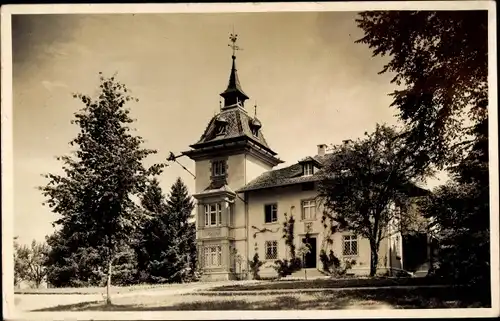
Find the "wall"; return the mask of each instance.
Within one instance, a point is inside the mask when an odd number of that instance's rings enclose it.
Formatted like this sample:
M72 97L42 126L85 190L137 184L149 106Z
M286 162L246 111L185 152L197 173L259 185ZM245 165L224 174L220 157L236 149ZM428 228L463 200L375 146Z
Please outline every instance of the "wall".
M232 225L230 226L228 238L232 240L231 245L231 253L229 259L231 267L237 273L242 273L248 270L247 262L249 257L248 253L247 232L248 232L247 225L246 206L243 199L244 195L239 194L234 201L232 209ZM248 154L240 154L220 157L227 159L227 174L228 172L227 182L230 188L235 191L244 186L250 181L254 179L266 171L271 169L270 165L265 164L256 158ZM200 160L196 162L195 169L196 180L195 185L195 193L200 193L206 189L211 183L211 160ZM204 215L202 207L197 207L197 214L198 224L203 224L203 217ZM237 256L241 258L241 266L234 261ZM197 231L197 238L201 236L200 231Z
M295 244L297 248L301 245L302 237L305 233L305 223L312 223L310 235L317 237L317 252L316 267L322 269L322 265L318 255L323 248L328 254L331 249L339 259L354 259L356 263L350 272L356 274L369 274L371 252L368 240L358 236L358 255L354 257L342 257L342 245L343 235L351 234L347 232L339 232L331 236L333 244L327 243L325 239L328 234L321 221L322 215L322 209L320 205L316 210L316 221L305 221L301 220L302 212L302 200L312 199L317 196L317 191L302 191L301 185L287 187L281 187L251 192L248 193L249 229L249 258L253 257L256 247L261 261L266 262L261 268L261 276L275 276L276 272L273 268L274 260L265 260L265 242L276 240L278 244L278 259L289 258L289 249L285 244L283 237L283 224L285 220L285 213L289 216L293 214L295 221ZM381 243L379 249L379 273L384 273L389 264L388 251L388 242L385 238ZM264 205L271 203L278 203L278 222L269 224L265 222ZM269 229L265 232L253 234L264 229ZM252 228L254 225L257 229Z

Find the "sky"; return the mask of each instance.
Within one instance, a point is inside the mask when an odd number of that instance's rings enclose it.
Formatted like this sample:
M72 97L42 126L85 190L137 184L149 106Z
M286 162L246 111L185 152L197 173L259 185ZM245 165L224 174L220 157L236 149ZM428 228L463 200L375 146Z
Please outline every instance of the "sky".
M385 62L383 58L373 58L371 50L366 45L353 43L363 35L356 25L354 12L264 12L266 13L173 14L16 15L12 17L13 83L14 195L14 232L24 244L34 239L41 240L54 231L51 223L57 218L43 203L45 199L37 188L48 182L41 174L61 172L61 164L55 156L67 155L72 150L68 143L76 135L78 128L70 123L73 115L83 105L71 96L75 91L96 96L99 83L98 72L115 77L128 86L140 102L130 104L131 114L138 121L133 125L146 141L144 147L158 149L158 154L148 158L147 164L164 161L170 151L176 154L187 149L200 138L209 120L219 108L220 93L226 89L231 65L231 50L228 46L230 33L235 30L241 50L237 54L237 68L242 88L251 99L245 104L252 114L255 103L264 135L271 148L289 165L308 155L316 154L318 144L336 144L345 139L361 137L365 131L374 131L376 123L397 124L396 110L389 107L392 99L387 95L395 89L390 83L391 75L378 75ZM194 189L194 178L175 163L167 167L159 178L163 189L166 194L177 177L181 177L190 190ZM194 173L194 162L187 158L179 158L182 164Z

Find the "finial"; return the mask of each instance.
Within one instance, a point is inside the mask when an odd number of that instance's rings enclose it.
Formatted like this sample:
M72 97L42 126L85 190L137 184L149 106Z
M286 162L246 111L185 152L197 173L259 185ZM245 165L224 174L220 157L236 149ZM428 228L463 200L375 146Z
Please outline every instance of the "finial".
M219 109L222 110L222 102L219 98Z
M256 118L257 114L257 102L256 100L254 107L254 118Z
M233 27L233 33L231 33L229 38L231 42L231 43L227 45L232 48L232 58L235 59L235 54L237 50L242 50L236 43L238 35L234 33L234 25Z

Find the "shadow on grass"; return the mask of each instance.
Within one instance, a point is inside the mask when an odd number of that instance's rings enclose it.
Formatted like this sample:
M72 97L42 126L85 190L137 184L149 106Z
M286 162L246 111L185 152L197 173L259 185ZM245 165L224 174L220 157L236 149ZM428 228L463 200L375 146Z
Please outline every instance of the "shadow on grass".
M269 298L264 296L263 300L255 301L237 300L231 299L227 300L209 301L198 301L181 303L167 306L150 306L123 304L115 304L107 305L102 301L98 301L81 303L68 305L64 305L36 310L32 312L81 311L167 311L212 310L304 310L327 309L340 309L344 308L350 304L349 298L337 298L333 301L317 300L318 299L308 300L302 300L294 296L283 295Z
M217 299L217 293L188 295L184 296L186 301L193 300L192 302L184 302L171 305L158 303L154 306L137 304L122 304L106 305L101 301L90 302L59 306L37 310L37 312L48 311L162 311L197 310L296 310L375 309L379 308L412 309L453 308L482 308L491 306L489 302L480 301L464 291L449 288L382 289L350 290L348 291L321 291L305 294L283 295L255 294L239 295L231 297L223 295L224 299ZM192 297L203 299L194 301Z
M238 284L215 287L208 290L217 292L228 291L249 291L270 290L291 289L336 288L359 287L380 287L403 286L415 286L438 285L447 285L448 283L444 279L428 277L422 278L398 278L376 277L374 278L357 278L335 279L296 280L280 280L269 282L254 284Z

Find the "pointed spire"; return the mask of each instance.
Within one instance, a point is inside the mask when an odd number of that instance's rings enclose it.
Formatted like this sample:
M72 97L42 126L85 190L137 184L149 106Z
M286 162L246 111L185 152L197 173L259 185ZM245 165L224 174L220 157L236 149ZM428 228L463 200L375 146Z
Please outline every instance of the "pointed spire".
M224 99L224 107L225 107L237 104L241 102L242 107L245 100L249 99L242 89L238 76L236 66L236 57L235 55L237 50L242 50L236 43L238 34L231 33L229 38L231 42L228 46L232 48L232 66L229 79L228 87L221 95Z

